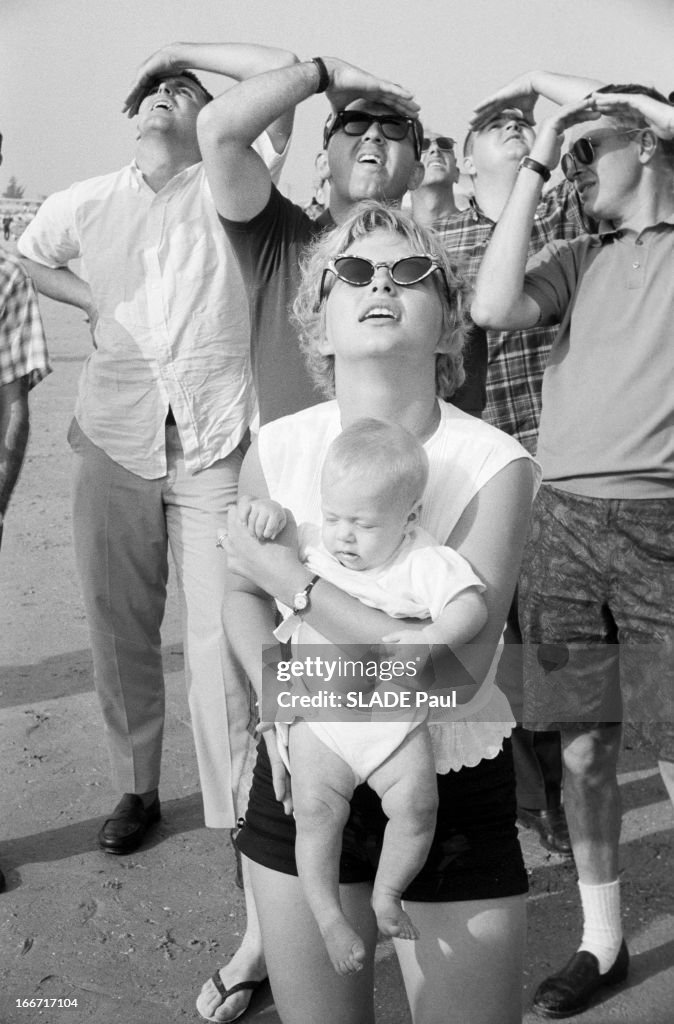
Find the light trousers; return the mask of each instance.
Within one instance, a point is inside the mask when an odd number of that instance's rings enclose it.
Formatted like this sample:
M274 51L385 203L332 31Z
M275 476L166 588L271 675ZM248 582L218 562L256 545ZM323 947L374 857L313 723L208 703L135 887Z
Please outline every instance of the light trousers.
M96 689L100 700L115 780L121 792L146 793L159 786L165 707L165 694L160 631L166 603L169 547L175 567L181 607L187 692L207 827L232 828L246 807L254 743L249 731L253 709L251 688L226 639L222 619L226 558L216 547L218 529L225 524L227 507L236 499L239 470L243 456L240 449L195 475L187 473L176 426L166 427L167 475L149 481L121 467L88 439L74 420L68 437L74 452L73 523L76 559L91 637Z

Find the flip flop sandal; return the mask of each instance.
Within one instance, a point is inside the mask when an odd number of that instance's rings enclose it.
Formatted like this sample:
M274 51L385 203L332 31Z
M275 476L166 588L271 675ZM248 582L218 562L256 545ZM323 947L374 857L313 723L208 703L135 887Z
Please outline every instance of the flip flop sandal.
M221 1022L214 1016L206 1017L197 1010L201 1018L214 1024L232 1024L243 1016L249 1008L254 992L266 982L267 978L257 981L243 981L234 985L230 988L226 989L221 979L219 970L216 970L211 980L222 999L221 1003L216 1007L216 1011L220 1009L231 996L241 991L250 990L250 998L243 1010L234 1017L230 1018L225 1022Z

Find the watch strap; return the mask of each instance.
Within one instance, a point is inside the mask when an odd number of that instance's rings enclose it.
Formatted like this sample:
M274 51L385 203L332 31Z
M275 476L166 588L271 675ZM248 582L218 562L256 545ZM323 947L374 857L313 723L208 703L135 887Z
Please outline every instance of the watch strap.
M303 590L299 592L295 596L293 608L290 614L273 631L274 637L282 643L289 641L296 630L302 622L302 615L307 609L309 605L309 596L313 588L321 577L316 573ZM297 600L302 595L308 600L304 608L297 608Z
M540 175L545 183L550 179L551 175L550 169L538 161L527 156L525 156L520 162L519 169L526 168Z
M330 75L325 64L325 63L321 57L315 57L311 59L317 68L319 77L316 92L318 94L326 91L330 84Z
M305 611L309 603L309 596L313 588L320 578L320 576L315 574L303 590L296 594L293 606L293 614L300 615ZM302 607L298 607L297 602L297 598L303 595L307 602Z

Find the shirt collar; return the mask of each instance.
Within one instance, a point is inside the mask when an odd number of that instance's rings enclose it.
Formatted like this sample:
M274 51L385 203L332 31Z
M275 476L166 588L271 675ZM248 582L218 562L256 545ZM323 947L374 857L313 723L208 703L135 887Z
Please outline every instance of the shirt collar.
M490 223L495 223L482 211L474 194L469 195L469 208L472 213L472 218L475 222L480 219L488 221Z
M200 172L204 164L200 161L185 168L174 176L161 191L170 187L180 186L187 178L195 175ZM131 186L134 190L149 189L148 185L144 178L143 174L134 158L128 168Z
M632 229L616 228L611 221L605 220L600 221L597 231L593 238L597 239L596 244L602 244L613 239L621 239L628 230L636 235L640 235L649 228L656 227L662 224L674 227L674 211L673 213L643 228L638 233Z

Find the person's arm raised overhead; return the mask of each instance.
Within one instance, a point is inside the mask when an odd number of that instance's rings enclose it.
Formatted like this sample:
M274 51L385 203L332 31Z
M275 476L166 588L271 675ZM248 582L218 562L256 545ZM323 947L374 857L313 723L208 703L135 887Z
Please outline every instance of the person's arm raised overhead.
M560 108L557 114L541 123L536 140L529 156L523 159L511 195L497 224L483 259L476 283L471 312L472 319L481 326L490 329L517 330L529 328L539 322L541 311L536 301L524 291L524 282L531 232L543 185L559 160L565 130L575 124L599 117L588 97L580 101Z
M130 118L136 115L147 90L156 79L168 75L177 75L186 70L196 70L223 75L240 82L265 72L286 67L298 62L296 56L287 50L255 44L243 43L191 43L175 42L162 47L143 62L138 69L130 91L124 102L123 110ZM276 151L282 152L292 131L293 116L291 111L266 128Z
M264 208L269 198L271 187L270 173L252 148L252 143L269 125L293 114L297 104L322 90L335 109L341 108L356 98L365 97L381 102L408 116L414 115L419 109L409 92L403 88L335 58L324 57L300 62L247 79L209 103L200 113L198 123L199 142L210 185L218 211L225 218L236 221L249 221Z
M577 102L603 84L598 80L538 70L527 72L515 78L498 90L488 96L476 106L469 127L477 131L502 110L511 108L520 110L526 119L534 124L534 108L539 96L561 105L566 105Z
M660 138L667 141L674 139L674 104L662 102L645 94L611 93L595 93L589 98L593 108L603 115L608 116L623 115L627 113L639 113L646 121L650 129Z

